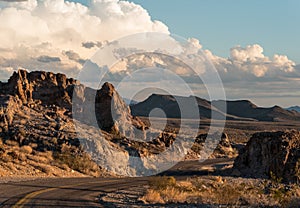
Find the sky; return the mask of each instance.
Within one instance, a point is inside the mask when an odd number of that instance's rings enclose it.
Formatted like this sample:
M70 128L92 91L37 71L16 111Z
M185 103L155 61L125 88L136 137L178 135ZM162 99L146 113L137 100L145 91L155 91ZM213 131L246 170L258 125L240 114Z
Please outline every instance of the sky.
M209 49L217 55L224 57L228 57L228 49L236 45L245 46L251 44L259 44L264 47L266 55L272 55L275 53L284 54L300 65L300 57L299 53L300 43L300 15L299 11L300 5L300 0L253 0L249 1L241 0L190 0L186 1L178 0L148 1L144 0L132 0L143 6L151 14L152 18L160 20L168 26L171 32L187 38L192 37L198 38L204 47Z
M300 83L300 56L298 52L300 45L300 29L299 25L300 15L298 11L300 4L300 0L263 0L244 1L230 0L191 0L187 1L177 0L150 1L142 0L123 1L115 0L77 0L73 2L69 2L62 0L31 0L20 2L12 2L8 1L0 1L0 80L7 80L11 73L19 68L24 68L30 71L35 70L44 70L64 73L75 78L81 70L85 61L95 54L99 49L112 41L128 35L144 32L155 32L176 34L187 39L188 45L193 46L195 50L187 49L188 54L182 54L195 57L199 56L200 51L212 62L222 79L226 92L227 98L231 100L240 99L249 99L258 105L263 106L280 105L284 107L295 105L300 105ZM163 62L152 59L150 63L159 62ZM182 73L182 68L175 71Z

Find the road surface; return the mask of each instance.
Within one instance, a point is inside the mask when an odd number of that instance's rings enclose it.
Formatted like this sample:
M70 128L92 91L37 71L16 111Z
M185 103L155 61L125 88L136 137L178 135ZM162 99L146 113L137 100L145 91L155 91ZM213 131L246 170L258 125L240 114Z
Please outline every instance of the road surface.
M32 181L18 182L13 182L2 184L0 184L0 207L13 207L17 208L26 207L104 207L98 199L100 193L109 193L134 187L140 187L147 184L149 178L145 177L141 178L64 178L40 179ZM164 174L170 175L174 175L179 178L184 178L193 175L204 175L213 168L219 168L225 165L232 164L232 160L224 159L207 160L201 164L197 161L183 162Z

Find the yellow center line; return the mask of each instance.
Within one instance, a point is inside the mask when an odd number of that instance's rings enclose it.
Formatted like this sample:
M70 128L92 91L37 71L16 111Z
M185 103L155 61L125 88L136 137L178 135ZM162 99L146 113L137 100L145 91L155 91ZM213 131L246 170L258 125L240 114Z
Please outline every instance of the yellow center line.
M88 184L90 184L102 182L115 182L119 180L106 180L104 181L100 181L88 182L72 185L62 186L50 188L44 189L37 191L32 192L26 195L15 204L12 208L21 208L25 206L30 200L39 195L44 193L59 189L69 188L78 186Z
M33 192L28 194L17 202L12 208L21 208L33 198L43 193L58 189L59 188L47 188L49 189L45 189Z

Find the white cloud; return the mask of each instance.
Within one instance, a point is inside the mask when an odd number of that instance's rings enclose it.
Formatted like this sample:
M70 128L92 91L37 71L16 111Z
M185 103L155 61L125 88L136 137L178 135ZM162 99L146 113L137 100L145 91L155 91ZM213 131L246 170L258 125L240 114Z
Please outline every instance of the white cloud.
M279 55L275 54L273 58L274 65L282 68L283 71L288 72L294 72L295 68L295 64L296 65L293 61L289 60L287 56L283 55Z
M249 45L244 48L240 47L240 46L232 48L230 54L231 59L235 61L242 62L250 61L253 62L257 61L261 61L265 59L265 57L263 54L263 49L260 45L256 44L254 45Z
M264 55L263 51L263 47L257 44L249 45L245 47L238 46L234 47L230 50L230 58L225 58L219 57L215 55L211 52L207 50L203 51L206 55L215 65L218 70L222 75L222 77L228 80L242 79L267 78L279 76L288 76L295 72L295 65L296 65L293 61L289 60L287 56L275 54L272 58Z
M95 46L101 46L97 43L104 43L128 35L141 32L159 32L168 33L168 28L162 23L158 21L153 21L147 11L140 6L126 1L112 0L93 0L88 8L82 4L60 0L29 0L22 2L0 2L0 61L0 68L3 69L7 65L11 65L15 68L21 67L31 69L44 69L53 70L53 67L58 67L58 71L68 72L72 71L73 73L82 66L77 59L66 57L65 51L71 51L79 55L82 60L89 58L95 53L98 47L84 47L86 43L95 43ZM41 56L48 57L56 57L60 59L60 63L56 62L51 66L49 62L46 66L40 63L36 63L36 59Z

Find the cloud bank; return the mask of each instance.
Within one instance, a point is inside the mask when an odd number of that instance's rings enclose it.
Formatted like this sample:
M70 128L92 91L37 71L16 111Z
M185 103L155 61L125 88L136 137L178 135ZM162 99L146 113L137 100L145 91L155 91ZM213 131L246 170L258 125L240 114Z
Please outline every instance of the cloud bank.
M92 0L88 6L77 3L60 0L39 0L17 1L1 0L0 7L0 79L6 81L13 71L19 68L25 68L29 70L45 70L65 73L69 76L76 77L82 66L100 47L109 44L113 40L132 34L144 32L154 32L169 33L168 27L160 21L152 20L148 12L139 5L127 1L113 0ZM299 97L300 66L295 63L285 55L275 54L271 57L265 56L263 47L257 44L245 46L236 46L230 49L227 57L220 57L208 50L204 50L198 39L189 39L183 54L188 57L194 57L203 52L212 62L220 74L226 88L227 94L232 99L259 97L264 98L268 96L276 98L282 96L282 100L288 97ZM175 70L178 75L186 76L189 81L193 82L193 77L185 67L178 63ZM166 57L164 61L158 57L148 57L149 66L160 66L169 63ZM124 72L128 66L127 62L123 60L113 70ZM129 65L139 66L144 60L137 59Z
M130 2L114 0L93 0L88 8L82 4L60 0L29 0L21 2L5 1L0 2L0 66L2 71L9 71L20 67L32 70L39 69L64 72L71 76L75 74L80 68L85 59L93 55L98 48L110 41L130 34L144 32L159 32L168 33L168 28L162 23L158 21L153 21L147 11L140 6ZM8 77L0 77L5 80Z

